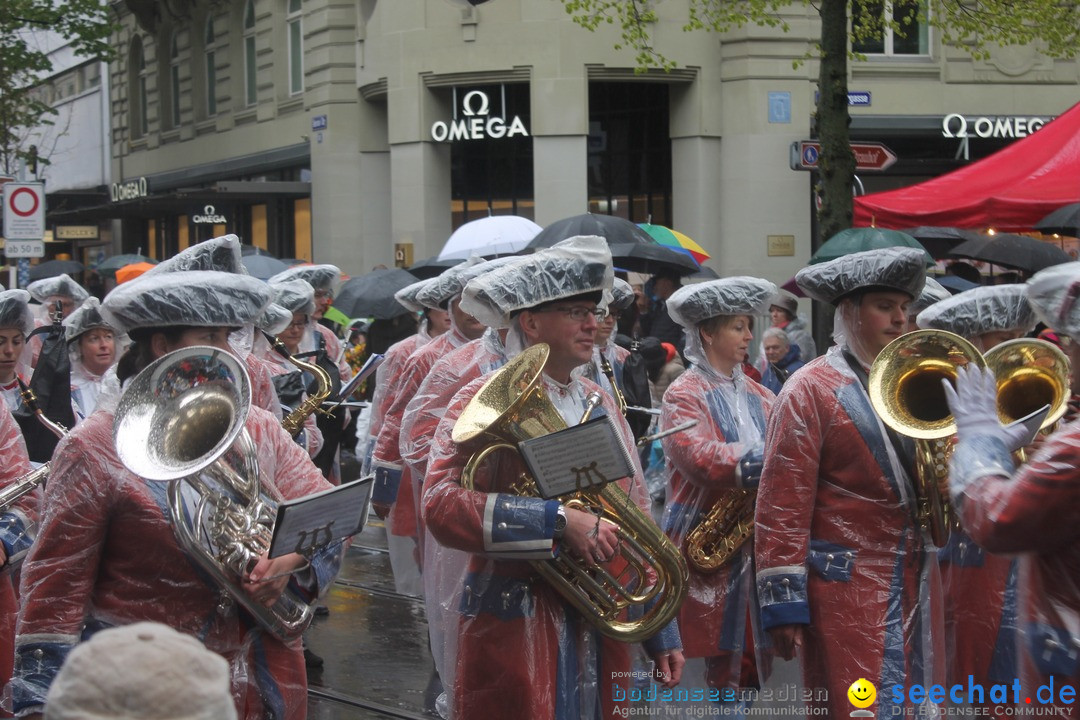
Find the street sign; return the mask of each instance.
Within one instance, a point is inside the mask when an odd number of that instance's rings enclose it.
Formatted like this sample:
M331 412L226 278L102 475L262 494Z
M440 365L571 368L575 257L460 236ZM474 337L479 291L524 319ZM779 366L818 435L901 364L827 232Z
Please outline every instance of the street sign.
M45 244L43 240L18 240L6 239L3 246L4 254L9 258L40 258L45 256Z
M851 147L856 159L856 169L862 171L882 171L893 165L898 159L896 155L882 143L876 142L852 142ZM803 140L791 143L789 162L790 166L793 170L817 170L821 149L820 141Z
M26 240L43 238L45 225L44 183L25 183L9 182L3 184L3 236L8 239Z

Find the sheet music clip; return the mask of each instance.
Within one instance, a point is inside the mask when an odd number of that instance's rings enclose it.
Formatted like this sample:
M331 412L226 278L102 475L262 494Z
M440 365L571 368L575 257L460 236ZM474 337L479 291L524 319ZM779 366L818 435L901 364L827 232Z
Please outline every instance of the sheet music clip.
M294 552L309 557L337 541L360 533L366 522L374 480L374 476L343 484L335 488L294 500L282 502L278 508L268 556L272 558Z

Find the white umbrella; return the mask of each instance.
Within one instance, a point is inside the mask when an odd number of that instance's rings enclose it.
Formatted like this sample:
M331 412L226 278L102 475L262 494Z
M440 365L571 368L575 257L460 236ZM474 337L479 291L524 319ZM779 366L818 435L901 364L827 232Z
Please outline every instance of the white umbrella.
M459 258L464 259L474 255L490 256L514 254L522 249L541 231L541 227L529 219L513 215L495 215L468 222L457 229L449 238L437 257L440 260Z

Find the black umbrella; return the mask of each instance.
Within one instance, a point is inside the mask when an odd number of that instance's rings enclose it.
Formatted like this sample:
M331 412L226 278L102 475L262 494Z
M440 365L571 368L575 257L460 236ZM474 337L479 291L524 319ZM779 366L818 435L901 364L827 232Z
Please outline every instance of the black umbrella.
M948 253L953 257L971 258L1022 271L1030 274L1051 266L1071 261L1070 257L1057 245L1026 236L1002 233L994 235L985 235L963 242Z
M408 268L408 272L418 279L427 279L436 277L440 275L446 270L460 263L464 259L457 258L440 260L435 256L430 258L420 261Z
M568 238L587 235L604 237L610 245L628 243L635 243L647 245L656 245L655 240L637 225L620 217L610 215L586 213L557 221L549 225L534 237L526 247L525 251L548 247Z
M40 280L45 278L54 277L64 274L73 274L81 272L84 270L83 264L77 261L69 260L51 260L32 266L29 271L29 279L32 281Z
M647 274L670 272L682 276L686 276L700 272L701 268L692 256L665 246L654 244L641 244L634 242L625 242L621 243L609 243L614 266L620 269Z
M1034 229L1046 234L1055 234L1073 237L1080 237L1080 203L1072 203L1057 209L1046 216L1034 225Z
M280 260L268 255L251 254L242 256L241 261L244 266L250 275L262 280L266 280L275 275L288 269L288 265Z
M390 319L410 312L394 299L394 294L399 290L417 281L417 277L406 271L398 268L371 271L363 276L352 278L345 282L333 302L333 306L350 318L372 317L376 319Z
M942 226L921 226L902 230L902 232L913 237L936 259L946 257L951 250L962 242L972 239L981 237L981 233L973 230Z

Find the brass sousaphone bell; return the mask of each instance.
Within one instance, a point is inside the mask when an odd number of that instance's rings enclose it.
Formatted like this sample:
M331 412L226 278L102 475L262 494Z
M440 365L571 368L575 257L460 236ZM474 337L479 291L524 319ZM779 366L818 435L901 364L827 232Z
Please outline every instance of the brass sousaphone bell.
M553 560L531 561L536 571L602 634L624 642L637 642L655 635L676 615L687 590L688 570L679 550L616 483L610 482L599 487L583 489L559 498L568 507L599 512L602 519L615 525L620 539L620 552L632 576L629 581L620 581L602 566L590 566L566 551ZM550 351L546 344L536 344L492 375L468 404L454 426L452 436L456 444L472 444L480 449L471 457L462 474L462 487L473 490L475 473L482 462L495 451L518 453L517 443L569 427L542 389L541 375ZM534 480L525 472L511 490L519 495L538 496Z
M234 356L218 348L197 346L180 349L155 361L138 374L125 389L115 414L113 439L119 458L129 471L147 480L170 482L166 492L171 523L178 544L195 563L212 578L221 591L219 610L228 614L236 601L264 628L285 642L298 638L314 616L314 608L288 587L272 607L265 607L242 588L243 579L269 547L276 515L276 502L263 490L255 445L244 427L250 404L250 381L244 368Z

